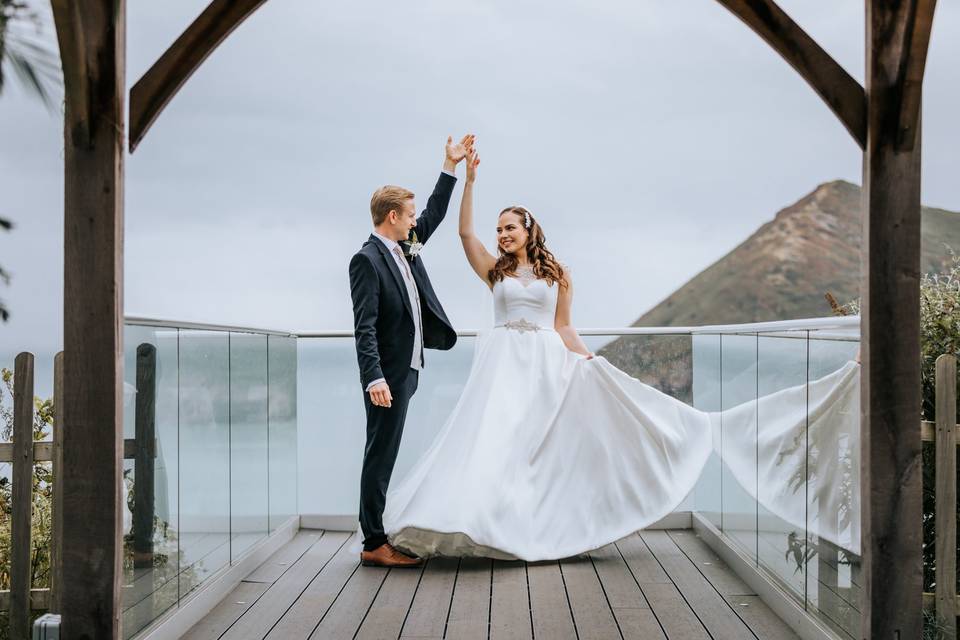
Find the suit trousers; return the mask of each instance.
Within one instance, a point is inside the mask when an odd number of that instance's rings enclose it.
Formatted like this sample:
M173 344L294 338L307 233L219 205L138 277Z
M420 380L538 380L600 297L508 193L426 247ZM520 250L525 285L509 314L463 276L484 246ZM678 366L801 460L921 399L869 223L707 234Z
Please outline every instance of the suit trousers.
M392 406L388 408L371 404L369 393L363 393L366 412L366 442L361 473L359 520L364 538L363 543L364 550L371 550L387 542L382 520L386 494L398 452L409 402L418 387L419 371L410 368L403 382L388 381L392 397Z

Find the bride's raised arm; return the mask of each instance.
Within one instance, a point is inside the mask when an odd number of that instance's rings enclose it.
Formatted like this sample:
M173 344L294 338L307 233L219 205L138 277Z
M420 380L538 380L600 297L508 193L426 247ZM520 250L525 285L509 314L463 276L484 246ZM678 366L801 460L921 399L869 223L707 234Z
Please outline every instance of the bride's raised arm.
M477 168L480 162L479 156L474 150L467 154L467 175L462 196L459 220L459 233L465 254L472 268L482 280L490 286L487 275L496 263L496 258L488 252L474 231L473 218L473 185L476 179Z
M563 276L566 281L566 285L560 285L558 296L555 319L555 329L568 349L591 359L595 355L588 349L571 322L571 312L573 292L572 287L572 280L569 268L563 265Z

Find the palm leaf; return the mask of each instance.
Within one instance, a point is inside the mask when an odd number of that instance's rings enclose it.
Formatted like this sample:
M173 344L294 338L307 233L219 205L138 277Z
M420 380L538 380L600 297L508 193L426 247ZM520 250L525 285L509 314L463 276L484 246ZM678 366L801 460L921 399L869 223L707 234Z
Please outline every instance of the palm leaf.
M24 55L21 51L8 47L7 52L7 58L22 83L26 87L50 109L54 106L53 98L47 88L44 76L42 67L38 63L36 59L32 59Z
M0 321L6 322L9 318L9 313L5 306L4 302L0 299ZM10 230L13 226L12 222L4 218L0 218L0 229L6 230ZM10 275L0 266L0 278L5 284L9 284L10 280Z
M52 90L62 86L62 74L58 53L43 42L43 34L46 21L41 18L40 14L29 9L27 3L20 0L0 0L0 95L5 85L4 65L9 63L23 86L31 93L37 97L49 108L55 107ZM28 25L33 25L35 36L26 35L23 30ZM36 41L34 37L39 37L42 41Z

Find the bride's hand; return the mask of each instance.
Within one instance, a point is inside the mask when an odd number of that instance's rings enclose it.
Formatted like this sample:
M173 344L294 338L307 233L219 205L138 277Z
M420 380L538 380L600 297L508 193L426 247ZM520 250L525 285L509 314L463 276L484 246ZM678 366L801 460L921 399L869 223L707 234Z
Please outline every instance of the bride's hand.
M455 165L465 158L473 148L475 136L471 134L467 134L458 143L454 143L451 136L449 136L445 148L446 160L453 163Z
M466 166L467 167L466 176L467 183L471 184L476 180L477 168L480 162L480 158L479 155L475 149L471 148L468 152L466 158L467 159Z

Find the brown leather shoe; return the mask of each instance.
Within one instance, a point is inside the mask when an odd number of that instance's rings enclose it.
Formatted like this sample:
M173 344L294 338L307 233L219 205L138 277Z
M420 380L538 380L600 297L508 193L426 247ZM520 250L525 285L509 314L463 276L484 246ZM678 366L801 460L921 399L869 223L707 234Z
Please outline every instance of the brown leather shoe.
M361 564L365 566L406 567L413 567L420 566L423 562L422 558L412 557L401 552L388 543L385 543L380 546L370 551L363 550L361 553Z

